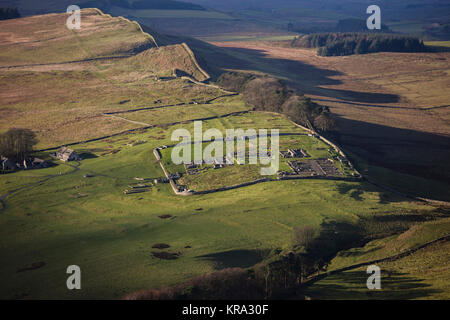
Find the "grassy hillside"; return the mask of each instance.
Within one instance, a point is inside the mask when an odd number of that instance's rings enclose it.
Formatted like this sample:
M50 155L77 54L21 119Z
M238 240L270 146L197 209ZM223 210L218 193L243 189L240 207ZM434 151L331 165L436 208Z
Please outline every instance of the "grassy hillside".
M21 171L0 175L0 280L0 297L4 299L57 298L61 299L120 298L133 291L177 284L198 275L229 267L247 268L292 250L292 235L295 228L304 224L318 228L330 261L341 251L395 237L410 230L411 239L406 245L418 245L438 234L449 234L448 211L382 190L365 181L356 182L320 180L273 181L213 194L178 197L167 183L154 184L154 179L163 177L163 172L153 153L153 148L172 144L171 135L176 128L192 129L194 119L209 117L203 127L223 130L236 127L278 129L282 132L305 133L282 115L255 112L225 116L229 113L249 111L240 95L232 95L212 85L173 76L172 71L176 68L201 81L206 78L185 46L177 44L167 45L175 38L161 36L167 43L156 41L160 48L134 23L87 10L86 14L92 24L78 34L67 33L64 28L64 14L39 16L0 22L0 29L8 32L8 39L2 45L2 67L0 71L0 132L16 127L29 128L36 132L39 143L36 155L54 163L52 168ZM217 71L241 66L245 54L231 50L223 52L216 47L193 40L198 46L194 53ZM282 147L303 146L314 157L330 157L328 145L306 135L282 140ZM56 146L70 145L84 160L77 162L62 163L49 157ZM70 291L66 288L66 267L75 264L82 268L82 290ZM216 171L197 183L236 183L244 176L241 172L226 175L226 171ZM268 65L269 71L282 73L291 67L279 61L272 64L260 57L249 66ZM123 193L138 184L146 184L146 192L135 194ZM440 229L424 237L421 226L424 222L423 230L436 225ZM176 259L169 260L158 258L153 252L168 254ZM441 264L448 263L448 257L433 258ZM170 246L163 250L152 247L162 243ZM36 49L30 49L30 41L37 41ZM391 254L380 247L380 256ZM352 264L352 259L339 265Z
M191 50L184 44L179 44L177 45L167 46L152 50L148 50L124 62L135 70L150 71L156 73L165 72L176 69L181 70L186 74L200 81L208 80L209 75L198 66L196 59Z
M305 294L315 299L449 299L449 282L450 278L449 261L450 244L448 240L434 243L406 256L388 261L376 263L381 269L381 291L368 291L365 285L367 266L336 273L314 283L306 289ZM438 222L433 222L414 227L400 235L374 241L363 247L341 252L333 261L330 269L346 266L397 254L416 247L425 241L431 241L442 236L448 235L448 219Z
M150 192L139 195L124 196L123 191L139 177L148 178L160 177L162 173L152 154L152 148L169 143L170 132L178 126L164 130L158 128L74 147L78 152L94 154L90 159L83 160L78 170L59 163L54 169L15 173L0 181L2 193L30 183L43 180L53 174L57 174L52 179L39 185L29 187L8 197L6 201L8 208L0 217L2 240L1 253L5 260L0 269L3 286L0 293L3 298L118 298L132 291L175 284L194 276L226 267L247 267L261 261L275 248L289 249L292 231L296 226L304 224L327 228L336 224L350 228L366 218L390 215L391 221L383 225L382 234L395 231L399 222L404 229L426 217L437 218L432 207L414 204L407 200L379 191L367 184L320 181L273 182L222 193L184 198L174 196L168 185L155 185ZM70 264L79 264L83 271L83 291L69 292L65 287L65 268ZM152 246L157 243L170 244L169 252L180 252L181 256L175 260L160 260L151 256ZM42 268L24 272L16 271L35 262L46 262ZM125 146L128 142L138 140L147 142L133 147ZM367 235L361 234L361 240L368 235L375 236L378 232L367 230ZM85 173L92 174L94 178L82 178ZM172 215L170 219L160 219L164 215ZM31 175L26 183L22 177Z
M4 35L0 44L0 66L9 66L48 63L60 63L95 58L124 56L156 46L155 42L151 36L140 31L139 25L122 18L114 18L93 9L83 11L82 29L70 31L65 25L68 15L64 14L49 14L44 17L40 16L2 21L2 31Z
M173 78L174 69L180 70L185 74L201 81L207 79L208 74L200 68L193 53L187 45L182 44L152 48L156 45L151 35L144 34L138 25L123 19L110 17L94 10L83 10L87 27L72 33L66 29L64 24L65 14L49 15L12 20L2 22L9 35L1 45L0 72L1 101L0 109L3 115L0 119L0 131L6 131L12 123L16 126L27 127L36 131L39 141L38 148L46 148L72 142L100 137L135 128L136 124L103 116L102 113L141 106L149 106L156 105L155 101L166 104L189 103L192 99L204 97L204 101L221 95L220 90L204 86L196 86L185 80ZM169 86L158 77L172 78ZM27 32L28 38L23 38Z

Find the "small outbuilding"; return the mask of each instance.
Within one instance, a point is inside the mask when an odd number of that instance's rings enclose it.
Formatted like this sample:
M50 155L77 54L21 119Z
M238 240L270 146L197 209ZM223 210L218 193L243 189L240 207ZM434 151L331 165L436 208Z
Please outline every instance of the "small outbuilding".
M42 159L36 157L31 161L32 168L47 168L51 165L48 162Z

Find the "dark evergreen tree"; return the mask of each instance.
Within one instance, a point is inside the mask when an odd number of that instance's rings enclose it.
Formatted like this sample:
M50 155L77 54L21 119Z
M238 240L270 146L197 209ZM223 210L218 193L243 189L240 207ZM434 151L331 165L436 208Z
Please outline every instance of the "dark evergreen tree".
M312 34L298 37L293 40L291 45L295 47L318 48L318 54L322 56L335 56L381 52L422 52L426 51L426 47L423 42L419 39L412 37L388 34L372 33L327 33L325 34Z

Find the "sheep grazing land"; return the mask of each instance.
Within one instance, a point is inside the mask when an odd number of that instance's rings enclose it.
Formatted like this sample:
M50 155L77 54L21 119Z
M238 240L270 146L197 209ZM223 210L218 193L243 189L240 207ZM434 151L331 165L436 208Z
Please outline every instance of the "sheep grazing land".
M22 18L0 20L0 257L0 299L372 299L449 299L449 165L449 52L389 52L327 57L318 56L315 49L290 47L293 32L265 35L263 40L209 41L160 33L142 24L95 9L81 9L82 29L66 29L67 13L28 15L38 9L24 0L29 6ZM198 121L211 139L187 144L186 151L209 148L213 135L225 137L229 129L255 130L256 136L238 140L229 154L216 154L206 161L173 162L173 150L183 137L173 138L178 129L193 138ZM235 15L171 0L164 12L171 20L188 13L196 19L218 19L231 29ZM104 8L126 16L142 13L142 23L157 13L154 8L139 8L145 1L120 1L116 7L103 0ZM383 289L368 294L366 264L376 261L383 270ZM77 265L82 271L82 290L67 290L67 267ZM278 158L278 168L269 175L261 175L262 169ZM267 150L260 151L263 130L267 130ZM251 163L252 150L258 150L258 160L270 161ZM256 21L269 10L256 13ZM269 133L279 131L278 140ZM339 16L322 18L337 21ZM288 14L280 11L277 19Z

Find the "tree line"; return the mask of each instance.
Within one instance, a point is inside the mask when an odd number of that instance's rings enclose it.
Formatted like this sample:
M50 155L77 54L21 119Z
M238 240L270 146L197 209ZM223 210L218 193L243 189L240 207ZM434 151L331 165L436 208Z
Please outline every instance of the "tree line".
M421 52L428 51L422 40L414 37L388 34L364 33L320 33L301 36L294 39L291 43L291 47L318 48L317 55L324 56L340 56L356 54L363 54L379 52Z
M8 158L15 161L22 161L28 157L33 151L34 146L37 144L37 141L35 133L29 129L11 128L7 132L0 134L0 156Z
M21 17L21 16L17 8L0 8L0 20L4 20L17 18Z
M312 24L301 21L293 22L289 22L285 27L288 31L295 32L303 34L322 33L337 32L355 32L378 33L391 33L392 31L388 26L382 23L380 31L376 29L372 30L368 30L366 20L364 19L347 18L339 20L337 24L330 22L323 22L319 24Z
M223 89L242 93L244 99L247 104L255 110L274 112L283 114L289 117L293 121L306 127L324 132L335 131L337 128L337 124L328 107L319 105L303 95L299 95L289 88L284 81L274 78L266 76L256 76L251 74L235 72L221 74L217 82Z

